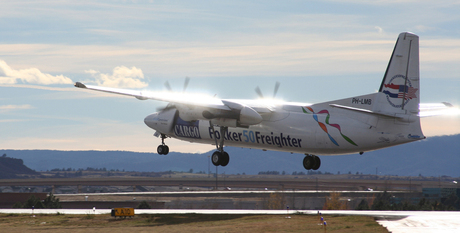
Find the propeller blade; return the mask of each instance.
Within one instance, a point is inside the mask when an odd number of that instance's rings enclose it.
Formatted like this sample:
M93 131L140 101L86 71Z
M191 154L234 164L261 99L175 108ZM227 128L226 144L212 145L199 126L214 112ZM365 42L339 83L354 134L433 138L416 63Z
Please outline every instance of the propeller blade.
M273 98L275 98L279 88L280 84L280 82L276 82L275 84L274 95L273 93Z
M164 84L165 86L168 90L168 91L172 91L172 89L168 81L167 80Z
M187 88L190 80L190 78L188 77L186 77L184 83L183 91L184 93Z
M262 93L258 85L255 89L256 92L260 98L264 98Z

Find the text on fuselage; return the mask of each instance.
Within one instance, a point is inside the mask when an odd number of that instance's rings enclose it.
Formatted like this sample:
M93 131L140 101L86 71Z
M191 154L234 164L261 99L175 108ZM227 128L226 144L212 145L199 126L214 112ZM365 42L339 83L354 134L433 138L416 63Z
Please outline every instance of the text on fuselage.
M260 144L273 145L280 147L302 147L301 144L302 139L298 138L291 137L290 135L284 136L282 132L278 135L275 135L272 131L270 135L269 135L256 131L246 130L241 131L243 132L237 132L227 131L224 135L224 140L230 141L241 142L248 142ZM217 139L221 138L220 131L214 131ZM209 126L209 133L211 140L213 137L213 130Z
M179 137L195 138L199 139L201 138L198 126L190 125L192 126L184 125L175 125L174 130L175 135Z
M352 98L352 104L358 104L371 105L372 103L372 99L356 98Z

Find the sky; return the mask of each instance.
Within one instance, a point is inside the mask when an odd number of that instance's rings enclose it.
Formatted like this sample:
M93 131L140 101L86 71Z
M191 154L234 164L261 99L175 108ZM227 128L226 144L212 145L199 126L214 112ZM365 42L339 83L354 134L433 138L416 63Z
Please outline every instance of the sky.
M448 102L460 106L460 3L456 1L401 0L379 1L350 0L292 1L113 1L17 0L19 1L0 1L0 149L105 150L123 150L145 152L155 152L160 141L143 122L143 118L168 104L151 100L141 101L133 98L87 91L72 87L75 82L112 87L158 91L166 90L164 84L167 80L174 90L182 90L185 77L192 78L186 92L215 95L220 98L258 98L254 90L258 85L265 95L271 95L276 82L282 83L276 97L288 101L314 103L373 93L378 89L399 32L410 31L420 36L421 102L430 103ZM426 136L460 134L460 116L443 116L422 119L422 127ZM215 146L196 144L170 139L166 142L172 151L197 153L212 150Z

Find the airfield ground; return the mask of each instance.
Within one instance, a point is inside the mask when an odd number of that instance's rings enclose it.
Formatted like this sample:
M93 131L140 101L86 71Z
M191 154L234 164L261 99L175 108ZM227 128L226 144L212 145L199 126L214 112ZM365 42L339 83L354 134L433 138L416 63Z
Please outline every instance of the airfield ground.
M62 232L66 231L71 232L108 232L112 233L123 232L123 233L130 232L202 232L388 232L385 228L381 226L375 221L373 217L361 216L327 216L326 219L327 224L326 229L320 224L317 216L307 215L290 215L291 219L284 215L205 215L197 214L175 215L137 215L131 219L115 219L109 215L95 215L91 214L81 215L66 215L62 214L36 215L33 218L31 214L0 214L0 229L4 232Z
M235 176L227 175L219 178L218 189L216 179L204 174L169 174L159 177L123 176L92 176L65 178L55 178L35 177L27 179L8 179L0 180L0 191L6 196L11 195L20 196L16 193L43 194L50 192L60 199L63 208L91 210L96 205L98 209L118 207L135 207L142 201L146 201L155 209L267 209L272 200L278 200L276 194L281 195L283 201L279 201L282 210L289 204L291 210L302 209L318 210L323 208L325 199L334 192L341 192L340 200L345 203L348 209L354 209L364 197L370 203L379 192L390 191L395 198L409 200L428 195L422 192L425 188L441 191L459 189L451 180L458 180L448 177L427 178L423 177L389 177L356 175L280 176ZM186 214L166 214L136 215L133 219L117 220L107 214L89 214L82 215L46 214L38 214L34 217L30 214L0 214L0 230L7 232L60 232L64 231L79 232L133 232L152 232L200 232L205 231L224 232L325 232L324 227L320 225L316 215L292 215L289 219L284 215ZM386 228L379 225L372 216L359 216L327 215L327 232L388 232ZM3 208L10 208L14 203L5 203Z

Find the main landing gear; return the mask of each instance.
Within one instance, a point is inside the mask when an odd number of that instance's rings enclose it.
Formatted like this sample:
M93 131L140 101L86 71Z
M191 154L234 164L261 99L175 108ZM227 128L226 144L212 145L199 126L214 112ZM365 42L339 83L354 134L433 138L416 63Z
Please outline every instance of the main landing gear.
M169 148L164 142L164 138L165 140L166 136L165 134L161 134L162 144L157 147L157 153L161 155L167 155L169 152Z
M310 170L318 170L321 164L321 161L319 157L315 155L306 154L306 156L303 161L303 165L305 169Z
M228 165L229 161L229 156L227 152L223 151L224 152L219 151L215 151L212 155L211 159L213 164L213 165L218 166L223 166L223 167Z
M223 135L225 135L228 129L228 127L222 126L220 126L220 133L221 137L219 143L218 143L215 130L214 131L214 126L213 126L210 121L210 126L213 132L214 137L217 149L212 155L211 160L213 164L213 165L218 166L220 166L219 165L224 167L228 165L230 159L228 153L223 150L224 139Z

